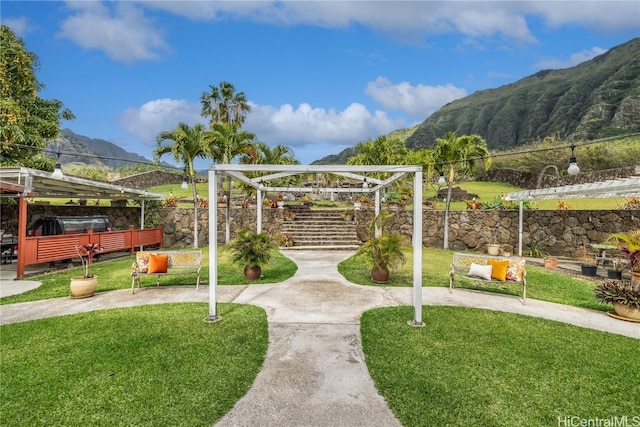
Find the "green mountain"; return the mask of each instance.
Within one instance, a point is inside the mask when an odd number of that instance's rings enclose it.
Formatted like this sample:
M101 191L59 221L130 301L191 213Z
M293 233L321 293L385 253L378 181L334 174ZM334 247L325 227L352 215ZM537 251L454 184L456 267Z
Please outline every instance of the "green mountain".
M549 136L556 136L563 140L590 140L640 131L640 38L636 38L588 61L567 69L541 71L511 84L494 89L479 91L467 97L451 102L427 118L406 141L408 148L433 148L436 138L441 138L449 131L455 131L458 135L477 134L483 137L491 150L509 148L528 144Z

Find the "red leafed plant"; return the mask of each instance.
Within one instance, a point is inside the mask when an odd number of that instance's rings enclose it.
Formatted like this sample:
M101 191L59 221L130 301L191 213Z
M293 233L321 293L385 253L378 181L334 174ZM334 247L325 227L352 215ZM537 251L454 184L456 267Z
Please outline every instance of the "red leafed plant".
M76 245L76 250L81 260L83 269L83 278L90 278L94 275L89 273L89 266L91 265L94 256L102 251L102 246L101 248L99 244L91 242L83 245Z

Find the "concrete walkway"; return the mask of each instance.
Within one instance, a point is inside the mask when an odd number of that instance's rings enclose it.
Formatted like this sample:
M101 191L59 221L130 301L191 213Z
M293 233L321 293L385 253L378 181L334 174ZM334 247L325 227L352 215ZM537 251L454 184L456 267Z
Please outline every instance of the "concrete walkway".
M278 284L242 286L218 286L219 301L252 304L263 308L267 313L269 325L269 347L264 365L250 390L216 425L223 426L277 425L281 427L305 425L368 426L400 426L383 399L378 393L368 373L361 347L359 320L362 313L372 308L386 306L412 305L412 289L358 286L345 280L337 271L337 263L351 256L353 252L282 251L300 267L295 276ZM449 295L448 288L423 288L423 304L428 305L442 305L476 307L540 317L640 339L640 324L612 319L606 313L528 299L525 306L515 297L458 289ZM0 306L0 325L67 314L112 308L171 302L208 302L208 293L206 285L199 293L192 287L160 288L144 288L132 296L129 290L100 293L91 298L80 300L65 298ZM424 321L428 327L429 319L425 316Z

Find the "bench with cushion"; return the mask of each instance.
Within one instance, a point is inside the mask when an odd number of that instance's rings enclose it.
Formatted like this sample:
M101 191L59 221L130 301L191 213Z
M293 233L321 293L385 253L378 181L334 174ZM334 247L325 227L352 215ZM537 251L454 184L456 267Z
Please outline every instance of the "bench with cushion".
M469 253L463 253L455 252L452 263L450 267L450 292L452 292L455 286L455 278L460 277L475 281L491 282L496 283L504 283L510 281L521 283L523 287L522 302L524 303L526 299L526 271L525 269L526 259L517 257L503 257L483 254Z
M140 251L136 253L136 262L133 263L131 275L132 277L132 293L133 295L136 283L140 289L142 276L153 276L157 277L156 284L159 287L160 277L167 275L184 274L186 270L192 270L197 273L196 292L199 288L202 254L201 250L181 251Z

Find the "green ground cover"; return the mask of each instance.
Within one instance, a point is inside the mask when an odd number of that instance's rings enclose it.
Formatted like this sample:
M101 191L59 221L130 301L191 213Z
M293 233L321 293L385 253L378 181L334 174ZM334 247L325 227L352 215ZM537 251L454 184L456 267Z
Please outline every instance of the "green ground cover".
M208 305L203 303L153 305L91 312L1 326L0 350L2 354L0 400L0 422L4 427L45 425L50 426L210 426L233 407L236 401L248 391L263 363L268 345L267 319L264 310L249 305L219 304L218 309L223 321L213 324L202 322L208 311Z
M396 416L404 426L546 426L571 425L558 420L605 419L627 416L630 422L637 420L640 397L640 340L522 315L458 307L429 307L422 308L426 327L409 329L405 321L413 316L411 307L394 307L375 309L364 313L361 322L363 348L370 373L379 392L387 401Z

